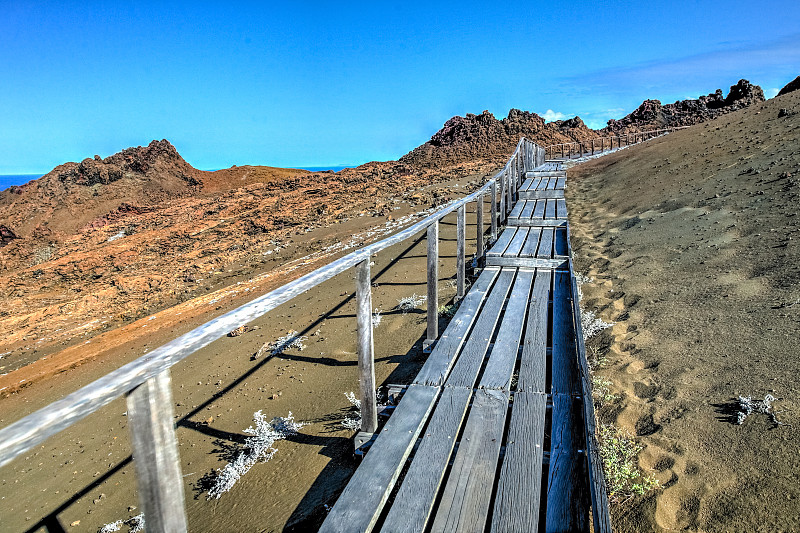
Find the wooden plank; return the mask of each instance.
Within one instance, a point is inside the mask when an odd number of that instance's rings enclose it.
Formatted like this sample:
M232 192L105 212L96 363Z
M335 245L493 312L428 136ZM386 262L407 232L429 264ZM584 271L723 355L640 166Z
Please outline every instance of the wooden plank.
M412 384L408 388L394 412L385 425L359 467L355 472L323 523L319 532L338 533L344 531L362 532L371 531L403 467L432 408L440 388Z
M376 396L376 388L374 366L374 350L372 316L373 312L372 303L370 258L368 257L356 267L356 284L358 361L361 407L361 432L374 433L377 429L378 422Z
M575 337L575 325L573 320L571 291L569 273L554 272L553 289L553 321L552 344L552 394L577 394L581 390L577 368Z
M612 533L610 514L606 485L596 432L596 426L588 366L586 358L583 336L580 326L581 322L579 303L577 297L577 284L571 258L570 260L570 274L573 299L573 318L577 328L576 334L578 354L579 371L581 376L583 398L584 418L586 429L585 433L590 491L592 502L592 510L593 524L595 533Z
M555 533L566 532L589 532L588 485L586 476L585 457L577 451L582 448L583 420L580 412L581 401L564 394L555 394L551 397L553 402L550 459L547 489L546 531Z
M566 219L568 218L568 214L565 200L557 200L557 218Z
M469 330L476 318L479 310L493 282L499 274L499 270L495 268L485 268L461 303L457 311L414 380L416 384L439 386L443 383L456 355L465 341Z
M545 213L544 218L549 219L553 219L557 218L556 215L556 204L557 200L549 199L548 200L544 200L546 203Z
M503 254L504 257L516 257L518 256L527 237L529 230L528 228L518 228L512 240L509 245L506 249Z
M385 521L381 531L387 533L422 532L427 526L435 499L438 493L473 391L467 388L444 388L427 428L422 436L421 441Z
M514 397L507 442L496 495L492 520L491 531L495 533L534 533L538 531L541 502L541 490L543 463L544 430L547 398L545 394L517 392Z
M556 258L539 258L517 257L507 257L487 256L486 261L486 266L501 267L508 267L532 269L542 268L551 269L563 269L566 273L568 266L568 262L566 257Z
M531 186L533 182L533 178L526 178L523 184L520 188L520 192L525 191L527 191Z
M548 330L548 305L552 275L550 271L544 270L537 270L529 305L526 331L523 346L518 377L517 391L545 393L547 365L546 361Z
M519 271L510 294L503 319L500 325L497 336L479 384L479 388L492 389L510 390L510 383L512 374L516 365L525 317L534 276L534 271Z
M438 221L436 221L427 228L427 338L428 343L434 342L438 336L438 278L439 256L438 229Z
M525 191L519 193L520 199L527 199L525 200L535 199L564 198L564 190L533 190L531 191Z
M562 219L540 219L532 218L528 219L522 218L512 220L515 227L561 227L566 226L568 220Z
M539 188L539 185L542 180L542 178L538 177L534 177L533 179L532 177L531 187L530 185L529 190L535 190Z
M129 393L127 397L127 418L130 430L132 451L136 473L140 505L146 519L149 532L186 532L187 526L180 461L173 417L173 406L169 369L149 379Z
M536 190L546 190L550 181L550 177L542 177L540 181L536 187Z
M523 248L520 253L520 257L525 258L535 257L541 233L541 228L530 228L527 239Z
M567 239L567 235L566 228L555 228L554 256L563 256L565 257L569 255L569 251Z
M487 256L495 255L496 256L501 256L504 252L512 240L518 228L509 225L502 233L495 243L487 253Z
M524 202L525 206L521 214L520 218L529 219L532 217L532 214L535 207L536 203L535 201L525 200Z
M494 390L477 390L464 432L431 529L432 533L481 533L485 530L505 422L508 404L507 392Z
M553 241L555 228L543 228L541 231L541 237L539 247L537 253L537 257L542 258L551 258L553 249Z
M557 180L555 188L563 190L566 186L566 178L564 177L558 177Z
M546 200L536 200L533 212L531 216L532 219L543 219L545 214Z
M556 167L556 164L548 164L548 168L537 169L526 172L526 177L530 178L541 177L562 177L566 176L566 172Z
M465 242L466 236L465 232L466 220L466 206L462 205L457 212L457 252L456 265L457 287L456 300L460 300L464 297L465 291Z
M554 190L556 187L557 182L557 178L553 177L552 176L549 180L547 187L547 190Z
M517 202L516 204L509 215L509 218L518 218L520 215L524 207L525 203L523 202Z
M456 361L450 374L445 382L445 386L462 387L472 388L483 362L500 315L515 274L514 270L502 270L499 275L497 281L486 299L486 303L476 321L475 326Z

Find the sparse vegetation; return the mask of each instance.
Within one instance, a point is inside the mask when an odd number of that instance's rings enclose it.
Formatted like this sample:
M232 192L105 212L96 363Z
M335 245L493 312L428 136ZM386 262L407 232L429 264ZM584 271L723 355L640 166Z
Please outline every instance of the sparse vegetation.
M658 480L651 474L644 473L638 466L637 455L644 448L636 442L630 434L612 425L603 425L600 430L600 453L603 463L609 498L613 502L618 503L634 497L646 494L659 486Z
M118 520L102 526L98 531L98 533L113 533L121 530L122 526L125 525L129 527L129 533L138 533L145 530L145 518L143 513L125 520Z
M361 402L352 391L344 394L354 409L352 413L347 415L341 423L347 429L354 431L359 431L361 427Z
M410 311L417 309L421 305L427 301L427 297L423 295L412 294L411 296L400 298L395 309L402 311L404 315Z
M51 245L38 247L34 250L33 255L31 259L31 266L39 265L48 261L51 259L55 250L55 246Z
M610 388L613 384L611 380L598 376L592 374L592 392L595 399L598 404L610 403L619 398L620 397L612 393Z
M737 424L741 425L748 416L754 413L766 414L776 426L786 425L777 419L776 415L772 410L772 402L777 399L770 394L766 394L763 400L754 400L750 397L738 396L739 409L737 415Z
M458 309L458 304L452 304L448 305L446 304L438 307L438 315L446 318L451 319L456 313Z
M607 322L596 316L594 312L590 310L582 310L581 315L581 327L583 335L585 341L604 330L614 325L614 322Z
M383 318L380 309L375 309L373 312L371 320L372 329L378 327L381 323Z

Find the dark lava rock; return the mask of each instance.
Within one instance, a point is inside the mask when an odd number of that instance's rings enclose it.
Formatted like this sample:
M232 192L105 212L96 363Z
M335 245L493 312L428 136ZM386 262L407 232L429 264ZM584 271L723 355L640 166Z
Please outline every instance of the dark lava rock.
M780 96L800 89L800 76L799 76L782 88L779 92L777 96Z
M9 243L13 240L19 238L15 234L11 229L4 225L0 225L0 247L4 246Z
M689 126L712 119L724 114L744 108L757 103L765 101L763 90L758 86L743 79L731 87L728 96L724 97L721 89L697 99L690 99L664 105L658 100L645 100L634 112L619 120L610 120L607 127L600 132L607 134L615 134L670 127Z

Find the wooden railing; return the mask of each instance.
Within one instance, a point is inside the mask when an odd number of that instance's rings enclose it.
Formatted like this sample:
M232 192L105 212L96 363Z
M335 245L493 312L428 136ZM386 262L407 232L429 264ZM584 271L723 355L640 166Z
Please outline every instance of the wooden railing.
M457 210L457 300L465 294L465 216L467 203L477 202L477 258L485 254L483 215L485 197L489 195L491 212L490 240L496 240L499 227L511 210L514 194L524 180L525 172L545 163L545 149L522 137L505 166L477 191L449 205L411 226L385 239L363 247L212 320L16 422L0 430L0 467L119 397L126 396L139 499L149 533L186 531L187 526L177 439L173 419L170 367L198 350L223 337L232 330L255 319L317 285L351 268L356 268L358 362L363 432L375 432L377 428L377 409L375 398L374 352L371 326L372 306L370 258L379 251L427 230L427 332L425 346L430 347L438 336L438 223L445 216Z
M617 135L603 136L592 139L567 143L555 144L545 147L547 159L553 159L557 158L566 159L578 158L587 155L593 155L607 151L639 143L677 130L684 129L689 126L672 127L642 132L636 132Z

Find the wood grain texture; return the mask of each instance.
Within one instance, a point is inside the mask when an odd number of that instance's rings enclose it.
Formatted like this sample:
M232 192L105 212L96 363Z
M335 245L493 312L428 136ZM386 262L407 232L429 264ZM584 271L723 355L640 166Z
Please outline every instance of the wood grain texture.
M452 468L449 476L431 529L432 533L479 533L485 530L505 423L508 404L507 392L494 390L476 390L473 402Z
M491 242L493 242L497 239L498 225L498 217L497 194L497 185L496 181L493 181L490 188L491 192L490 213L491 217L490 224L490 230Z
M536 203L537 202L528 200L524 202L524 208L522 211L520 218L526 219L530 219L532 216Z
M443 384L445 379L475 320L489 290L499 273L499 268L485 268L463 300L457 311L414 380L416 384L439 386Z
M569 273L559 272L554 272L553 289L552 375L552 394L578 394L581 389L577 367L575 336L575 326L573 320L572 300Z
M589 532L588 480L586 474L586 457L578 452L582 447L583 420L581 414L581 401L564 394L553 394L552 399L553 403L550 458L547 492L546 530L548 533Z
M524 202L517 202L514 207L511 211L509 215L509 218L518 218L520 215L525 205Z
M385 533L408 533L425 531L434 502L439 490L472 394L471 388L444 388L427 428L421 437L421 441L385 521L381 531Z
M529 230L528 228L518 228L513 238L506 249L503 253L503 257L514 257L518 256L524 244L528 234Z
M537 270L529 305L527 324L521 357L518 379L517 390L524 392L545 393L546 377L547 365L546 361L548 329L548 302L550 294L552 274L546 270Z
M541 235L539 247L537 253L537 257L542 258L551 258L553 250L553 244L554 234L555 228L543 228L541 231Z
M545 215L546 200L535 200L535 204L533 212L530 218L537 219L543 219Z
M376 398L376 388L374 366L374 344L373 340L371 280L370 258L368 257L356 267L356 294L357 316L357 347L361 408L361 432L374 433L377 429L378 418Z
M511 226L504 229L500 236L487 253L487 256L491 255L502 256L508 246L513 238L518 228Z
M473 388L474 384L488 349L489 343L499 319L505 300L513 281L515 273L513 270L502 270L499 275L495 284L487 298L484 306L475 322L475 326L454 365L450 374L445 382L445 386Z
M457 211L457 252L456 265L457 287L456 300L461 300L465 293L465 259L466 221L466 206L462 205ZM438 313L438 304L437 311Z
M569 248L567 238L566 226L562 228L555 228L554 255L559 256L565 256L565 257L569 255Z
M539 190L521 191L519 194L520 200L543 199L547 199L554 198L552 199L564 198L564 190L562 189L560 190Z
M169 369L149 379L129 393L127 397L127 418L130 430L132 451L136 473L139 502L146 519L148 531L162 533L187 531L187 524L179 453L173 418L173 406Z
M430 225L427 230L427 322L427 340L432 341L436 340L438 336L438 274L439 262L438 221Z
M566 205L565 200L561 199L556 200L557 204L557 218L564 219L568 219L568 214Z
M484 198L482 194L476 201L476 252L477 258L482 258L485 252L484 217Z
M547 219L553 219L557 218L556 215L556 204L557 200L550 199L546 200L542 200L546 202L544 218Z
M372 530L432 408L440 389L436 387L421 386L412 384L407 389L395 411L383 428L359 467L355 472L318 531L327 533L352 532L366 532Z
M539 242L541 234L541 228L529 228L528 237L520 253L520 257L526 258L535 257L537 252Z
M502 533L534 533L538 531L541 502L541 491L543 463L544 430L547 398L545 394L517 392L514 397L505 454L500 474L491 527L491 532Z
M520 271L511 290L503 319L499 327L497 336L479 384L479 388L491 389L510 390L510 380L516 364L532 284L534 277L534 271Z

